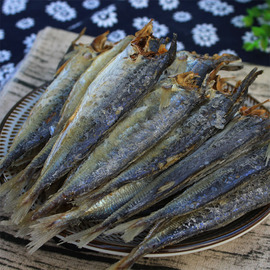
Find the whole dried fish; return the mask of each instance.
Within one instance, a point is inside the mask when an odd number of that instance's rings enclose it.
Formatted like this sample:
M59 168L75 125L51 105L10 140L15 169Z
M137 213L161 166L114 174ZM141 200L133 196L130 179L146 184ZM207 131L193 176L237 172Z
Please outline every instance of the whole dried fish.
M25 216L36 199L42 190L47 187L74 167L91 149L108 130L112 126L154 87L161 74L174 60L176 51L176 36L174 36L169 52L163 49L165 45L161 44L158 52L148 51L149 47L149 36L151 39L152 27L150 23L146 27L137 33L137 36L125 50L114 58L97 76L88 89L85 97L60 134L50 154L45 163L40 177L32 188L19 199L16 207L18 211L13 216L14 223L19 223L21 219Z
M127 270L140 258L146 254L153 252L163 247L177 243L185 239L203 232L219 228L224 226L239 218L248 212L256 209L270 203L270 171L268 167L268 172L260 175L253 176L243 185L234 190L199 209L194 211L189 214L175 218L159 224L153 228L143 242L138 245L129 255L125 257L115 264L108 268L108 270Z
M176 197L162 208L145 217L135 220L125 225L120 225L118 228L112 229L111 233L118 231L122 231L128 227L123 239L128 242L132 240L135 236L158 221L169 218L182 215L191 212L227 192L243 182L248 180L248 176L252 175L252 177L268 172L270 167L265 164L265 159L266 147L262 148L243 155L240 157L224 165L219 169L199 180L195 184L188 188L182 193ZM270 135L268 135L268 139L264 142L270 142Z
M47 88L37 103L36 103L29 116L19 131L12 144L7 155L0 161L0 175L17 159L24 153L40 145L45 142L50 138L51 134L50 130L54 128L59 120L60 112L72 88L76 81L92 62L93 58L97 53L91 46L81 45L76 45L77 47L73 56L69 58L57 72L57 75Z
M240 157L225 165L199 181L189 188L172 203L173 207L167 206L172 212L172 208L176 207L174 211L177 212L178 208L180 213L186 211L185 209L189 209L188 211L192 211L201 205L212 200L230 190L243 181L249 176L269 169L269 166L265 166L265 159L266 147L264 147ZM161 187L153 181L145 188L140 192L131 200L106 219L101 223L82 232L72 235L72 239L80 240L79 247L81 247L94 239L109 228L138 213L161 200L160 199L159 193L163 194L167 189L167 194L172 194L173 186L176 180L172 179L167 181L167 184ZM165 208L164 213L163 218L167 213L167 208ZM183 208L180 208L183 202ZM151 218L148 219L151 223ZM165 196L161 197L164 199Z

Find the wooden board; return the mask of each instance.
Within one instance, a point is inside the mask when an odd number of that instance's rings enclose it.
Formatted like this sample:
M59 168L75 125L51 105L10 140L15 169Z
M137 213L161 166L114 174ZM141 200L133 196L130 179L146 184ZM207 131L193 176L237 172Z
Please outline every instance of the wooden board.
M239 269L270 269L270 217L246 235L245 235L233 241L218 247L209 250L187 255L162 258L151 258L141 259L134 267L134 269L147 270L168 270L179 269L183 270L196 269L220 269L224 270ZM0 269L40 269L44 270L55 269L61 269L72 270L78 269L103 270L120 258L119 257L90 251L70 249L70 246L58 246L54 240L50 241L39 250L32 255L28 254L25 246L28 242L27 238L24 239L15 237L16 229L9 226L0 226ZM19 66L14 76L4 87L0 93L0 121L15 103L34 88L46 81L51 81L58 63L68 47L70 43L77 35L74 33L48 27L39 33L33 47L27 56ZM270 97L270 67L258 67L264 70L264 74L250 87L250 93L261 102ZM237 72L235 80L242 79L254 66L246 63L244 69ZM7 214L3 213L2 208L4 202L2 201L0 207L0 220L7 220ZM93 39L85 35L80 41L84 43L89 42ZM270 108L269 102L266 106Z

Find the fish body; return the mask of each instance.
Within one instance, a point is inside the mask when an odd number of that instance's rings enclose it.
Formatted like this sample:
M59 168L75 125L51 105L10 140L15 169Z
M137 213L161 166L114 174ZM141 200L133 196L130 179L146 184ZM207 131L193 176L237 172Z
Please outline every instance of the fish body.
M132 39L132 36L128 36L125 38L109 50L107 50L100 54L92 55L93 61L83 74L82 74L73 87L60 113L61 117L58 122L53 133L53 137L49 141L44 147L38 155L34 157L30 164L24 169L24 173L18 178L16 176L16 180L11 179L8 184L6 183L0 187L0 192L1 196L5 195L9 190L15 195L20 193L21 187L22 185L26 186L28 181L36 168L38 168L43 165L49 155L52 148L59 134L67 121L72 115L75 111L87 89L90 84L105 65L120 52L125 48ZM16 184L16 189L14 185L14 184ZM11 185L13 186L11 191Z
M127 229L125 240L129 241L139 233L158 221L189 213L220 196L244 182L248 182L250 178L260 175L266 174L270 170L270 166L265 164L265 157L266 147L249 152L236 159L234 159L220 168L198 180L195 184L189 187L182 193L176 197L162 208L154 212L148 216L132 222L128 225L131 231L135 232L135 234L131 234ZM118 229L122 231L124 227L120 225ZM270 136L268 136L268 141L270 140Z
M91 47L86 47L82 46L80 50L71 58L58 75L51 83L31 111L29 116L16 136L10 148L8 153L0 162L0 174L24 153L34 148L47 141L51 137L50 127L55 127L59 119L61 110L74 84L79 77L86 69L92 61L92 54L95 53Z
M138 37L126 47L126 49L115 57L113 61L102 70L88 88L87 92L82 101L60 134L51 152L44 165L41 176L32 188L27 192L23 196L17 203L17 214L14 215L14 221L19 222L29 209L42 190L50 185L59 178L64 175L84 157L103 135L126 113L145 95L152 89L163 71L171 64L175 57L176 49L176 35L169 51L148 56L144 56L138 53L135 44L141 38Z
M208 138L212 136L225 126L229 122L241 105L247 93L248 86L258 74L255 69L250 74L237 89L236 88L231 96L224 95L223 93L216 91L215 95L197 110L192 113L184 122L180 122L167 136L120 174L110 181L103 187L99 190L94 190L91 195L86 195L88 200L98 198L107 194L121 186L121 185L129 182L141 180L158 173L169 167L200 147ZM116 156L115 152L110 159L111 162ZM138 138L137 134L134 132L134 137ZM125 144L121 142L123 146Z
M71 200L76 196L91 191L103 184L126 167L132 162L137 159L145 152L152 147L174 127L176 123L181 124L193 108L198 105L204 100L197 88L185 90L181 85L175 84L179 89L171 94L169 105L162 109L159 107L164 85L175 83L173 78L162 79L153 92L148 95L141 103L137 105L123 121L118 124L116 128L112 131L102 144L100 144L67 180L63 187L40 209L33 215L34 219L47 213L51 209L60 204L66 201ZM174 74L181 70L175 69ZM171 66L170 68L170 72L174 72Z
M117 44L110 49L103 52L99 54L94 58L92 63L80 77L75 84L72 90L69 95L67 100L64 105L61 112L61 117L57 126L55 130L60 133L68 119L70 118L75 111L77 107L80 103L88 87L95 78L100 71L119 53L124 50L134 37L132 36L127 36Z
M141 244L140 244L127 256L112 266L107 269L109 270L127 270L140 258L148 253L150 253L168 245L176 244L188 238L203 232L219 228L226 225L239 218L250 211L254 210L270 203L270 179L269 168L267 173L254 176L249 181L228 193L224 196L209 203L203 207L188 214L170 219L166 222L161 223L154 228L144 240Z
M268 171L269 167L265 163L266 146L254 151L251 151L248 155L244 155L232 161L228 164L215 171L199 181L189 188L178 198L176 204L174 201L172 207L168 207L164 212L168 213L172 211L178 212L177 205L179 208L179 212L191 211L204 204L227 192L244 181L248 179L249 176L258 174L262 171ZM171 188L173 191L174 179L169 179L165 185L161 187L153 181L145 188L140 192L131 200L106 219L101 223L79 234L80 238L81 246L91 241L107 229L140 212L152 205L158 202L162 198L158 195L167 191L167 196L172 194ZM145 224L146 225L150 224L152 218L149 218L149 223ZM158 213L155 217L156 222L156 217L159 218ZM74 239L77 237L74 234ZM183 204L181 209L181 204Z

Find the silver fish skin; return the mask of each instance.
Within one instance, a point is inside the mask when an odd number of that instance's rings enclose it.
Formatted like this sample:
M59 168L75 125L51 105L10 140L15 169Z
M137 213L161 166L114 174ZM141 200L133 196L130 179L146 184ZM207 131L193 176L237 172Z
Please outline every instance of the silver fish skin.
M127 227L136 233L133 235L129 234L127 230L127 236L130 238L125 238L125 240L130 241L138 234L143 231L154 223L163 220L188 213L202 206L227 192L243 182L247 182L250 178L260 174L266 174L270 169L270 165L266 165L265 160L266 147L249 152L236 159L234 159L219 169L196 181L196 183L177 196L163 207L147 216L129 223L129 227ZM268 141L270 141L270 136L268 136Z
M26 186L28 181L36 168L42 167L44 163L49 155L52 148L56 140L58 135L63 128L65 123L72 115L75 111L87 89L87 88L97 75L104 66L119 53L124 49L133 38L132 36L128 36L121 41L112 48L96 56L93 55L93 62L80 77L75 84L72 89L60 113L61 117L53 133L53 136L36 157L34 157L30 164L24 169L24 173L20 177L16 177L16 183L12 178L7 185L6 183L0 187L0 196L4 196L3 195L10 190L14 195L16 191L19 195L21 189L19 189L22 185ZM14 184L17 184L15 189ZM11 185L13 186L11 191ZM17 196L12 196L15 198Z
M32 205L39 195L42 190L64 175L75 166L110 128L141 99L152 89L162 73L174 60L176 51L176 36L175 34L170 48L167 52L149 57L138 54L132 43L128 45L126 49L115 57L103 70L90 85L84 98L60 134L50 154L45 163L40 177L32 188L23 195L17 202L17 211L13 216L14 223L19 223L27 213ZM134 60L134 53L137 58Z
M144 187L148 184L147 181L133 184L128 184L122 187L116 191L106 196L99 201L92 205L84 204L80 205L79 207L75 207L68 211L43 218L38 219L36 223L32 225L30 225L31 243L28 244L28 248L30 248L29 253L33 253L47 241L64 230L71 226L78 226L83 221L97 220L101 220L106 218L120 207L129 200Z
M9 152L0 162L0 175L11 165L13 161L20 157L22 154L47 141L51 136L49 127L56 126L63 105L76 81L80 76L92 62L92 53L95 53L92 48L87 48L83 46L69 61L60 73L47 88L31 111L29 116L21 128L14 140L9 150Z
M147 176L155 174L164 170L197 149L203 143L226 125L238 110L246 96L248 87L253 81L259 73L254 69L234 92L231 96L227 96L215 90L215 96L197 110L180 125L175 128L159 143L136 162L132 164L118 176L112 180L98 191L95 190L91 196L87 195L87 200L94 199L109 193L113 190L128 182L135 181L146 178Z
M11 179L0 186L0 195L1 197L7 194L8 193L10 193L11 198L15 199L28 184L30 182L33 175L37 170L41 168L46 159L49 154L52 147L56 140L57 136L53 136L47 143L43 148L33 159L27 166L20 174L19 176L16 176Z
M115 44L112 48L101 53L94 58L92 63L80 77L74 86L68 97L68 98L63 107L61 111L61 117L57 125L56 129L56 133L60 133L63 128L65 124L75 111L77 107L80 103L87 89L90 84L95 78L100 71L118 54L124 50L134 37L130 35L126 37L117 44Z
M162 95L163 86L172 83L173 79L167 78L160 83L153 92L149 95L110 133L107 139L92 152L89 156L67 180L63 187L33 215L33 219L45 214L56 206L72 199L77 196L90 191L101 185L113 177L141 155L151 147L152 147L171 130L176 123L183 122L190 111L204 100L202 96L196 88L191 90L182 89L180 85L178 91L173 92L171 95L170 103L167 107L160 110L159 105L160 96Z
M140 244L127 256L115 264L108 268L108 270L127 270L140 258L148 253L150 253L169 245L175 244L200 233L222 227L230 223L251 211L270 203L270 175L268 169L268 173L253 177L245 184L232 191L199 209L186 215L169 220L156 226L144 240L141 244Z
M80 165L75 174L68 178L67 183L59 192L44 204L45 205L33 215L33 219L45 214L56 206L72 199L77 196L95 189L109 180L152 147L176 125L183 122L190 111L198 104L204 100L196 89L190 90L183 90L180 85L178 91L172 94L169 104L164 108L160 110L158 101L153 100L150 104L157 104L148 108L148 114L144 106L147 105L143 103L140 110L143 109L146 114L139 118L135 123L131 122L129 117L112 132L107 140L99 147L97 147L87 160ZM211 135L210 132L211 127L223 128L221 121L225 122L229 120L227 114L234 103L239 99L238 107L247 91L248 85L261 73L254 69L237 89L232 97L228 98L223 95L219 95L210 102L210 107L200 111L200 114L204 120L205 128L205 134ZM178 57L169 68L169 73L188 72L194 70L189 70L185 64L186 59L180 61ZM174 80L168 77L160 82L160 87L161 95L163 90L164 85L171 85ZM195 136L197 140L203 139L202 132ZM154 92L147 100L156 96ZM197 65L192 66L197 70ZM152 166L150 172L154 171ZM208 119L206 115L211 115ZM195 137L190 134L190 138ZM165 147L170 148L167 144ZM219 114L215 114L216 110ZM196 123L200 122L196 119ZM174 158L175 162L178 158ZM202 56L200 60L204 59ZM170 149L166 151L169 153ZM110 193L106 192L104 195Z
M185 200L183 204L184 212L186 208L190 207L192 211L197 207L212 200L230 190L244 181L252 174L257 174L261 171L265 170L269 170L270 164L268 167L265 163L266 146L255 151L251 151L248 155L244 155L236 159L207 176L196 183L183 193L181 199ZM80 233L80 240L81 246L91 241L103 232L109 228L144 210L150 206L160 201L159 193L164 194L165 191L171 195L170 189L175 183L174 179L169 179L166 185L161 187L158 185L154 185L156 181L153 181L145 188L140 192L131 200L102 222L102 223ZM181 201L179 198L179 205L181 205Z

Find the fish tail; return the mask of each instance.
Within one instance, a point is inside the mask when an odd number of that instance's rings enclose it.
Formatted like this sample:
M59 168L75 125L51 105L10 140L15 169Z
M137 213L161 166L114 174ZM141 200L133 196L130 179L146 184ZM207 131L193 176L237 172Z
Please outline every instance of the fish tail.
M13 223L18 225L26 216L34 203L38 197L39 196L30 192L32 190L29 190L29 191L23 194L18 200L14 202L15 205L11 205L12 209L14 209L14 213L12 214L11 219ZM12 202L8 202L11 204L13 204Z
M16 186L14 186L18 181L19 180L21 175L22 175L22 172L21 172L6 182L1 185L0 188L0 198L4 197L6 195L11 191L12 191L13 188L16 188Z
M104 230L100 229L100 224L98 224L90 228L74 234L69 236L62 240L62 242L79 241L79 243L76 243L79 248L81 248L86 245L100 235Z
M61 214L56 214L51 216L39 219L36 223L30 226L31 231L30 236L31 234L31 241L28 245L30 255L31 254L41 247L44 244L62 231L67 227L67 221L65 218L66 213L59 213Z
M109 230L104 233L106 235L110 235L112 234L124 232L122 239L127 243L131 241L138 235L146 229L150 225L145 223L141 221L143 221L143 218L137 218L139 219L132 220L128 222L121 224L112 229Z

